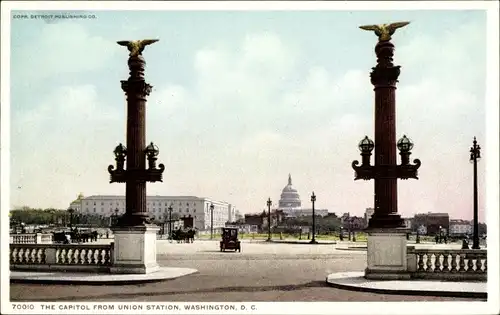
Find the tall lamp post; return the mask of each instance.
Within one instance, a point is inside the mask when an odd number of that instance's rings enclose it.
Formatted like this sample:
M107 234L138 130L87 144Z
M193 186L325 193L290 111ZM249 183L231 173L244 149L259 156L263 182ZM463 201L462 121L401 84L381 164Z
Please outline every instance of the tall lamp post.
M477 143L476 138L474 136L473 145L470 149L470 162L473 163L473 212L474 210L473 217L474 224L473 227L473 242L472 249L480 249L479 241L478 220L478 195L477 172L477 163L481 157L480 154L480 147Z
M117 207L114 211L113 225L116 225L118 221L118 214L119 210Z
M172 239L172 212L173 210L172 203L171 203L168 208L169 214L169 227L168 236L169 234L168 238L169 240Z
M70 223L69 221L70 230L72 230L73 214L75 210L71 208L69 208L68 211L70 215Z
M270 242L271 240L271 212L270 208L272 204L270 197L269 197L267 201L268 213L268 237L267 241Z
M315 205L316 197L314 193L314 191L311 196L312 208L312 238L310 242L310 244L317 244L317 242L315 239L316 226L315 223Z
M210 231L210 239L213 239L213 214L214 206L212 202L210 206L210 211L211 215L210 216L211 220Z
M375 47L377 63L370 74L370 80L374 88L374 141L366 137L358 144L361 152L361 164L357 161L352 161L352 166L355 172L355 180L374 180L374 212L369 221L367 230L368 234L368 244L367 267L365 271L365 278L370 279L408 279L408 274L400 271L397 267L387 267L386 261L406 261L406 246L402 246L402 251L396 251L392 249L406 241L406 230L404 221L398 213L397 184L397 179L418 179L418 170L421 165L420 160L416 159L410 165L410 157L413 144L405 135L396 143L396 85L401 71L400 66L394 65L393 60L395 47L391 40L396 30L409 24L411 22L397 22L378 25L369 25L359 26L364 30L373 31L378 38L378 42ZM397 149L399 149L401 158L401 164L397 165ZM370 164L371 155L374 149L374 165Z

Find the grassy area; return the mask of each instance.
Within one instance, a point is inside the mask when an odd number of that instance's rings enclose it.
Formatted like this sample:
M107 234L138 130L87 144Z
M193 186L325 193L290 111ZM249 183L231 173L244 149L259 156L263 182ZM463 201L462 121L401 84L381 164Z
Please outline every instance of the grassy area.
M257 240L264 240L268 238L268 233L252 233L246 234L241 232L238 236L239 239L248 240L254 239ZM281 240L279 239L288 240L299 240L299 235L287 234L283 233L280 238L280 233L272 233L270 237L274 240ZM321 234L314 237L318 240L331 241L339 240L338 235L330 235ZM366 241L366 234L361 232L356 232L355 234L356 240L361 242ZM204 235L199 235L199 239L210 239L210 234L206 234ZM222 235L214 233L213 239L220 239ZM302 234L301 240L307 240L307 234ZM347 234L344 238L344 242L348 240Z

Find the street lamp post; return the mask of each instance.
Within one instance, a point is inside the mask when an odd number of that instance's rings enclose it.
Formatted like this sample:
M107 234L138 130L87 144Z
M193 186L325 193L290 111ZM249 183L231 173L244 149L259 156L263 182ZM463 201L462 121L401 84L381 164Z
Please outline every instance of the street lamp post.
M373 28L373 26L359 26L365 30L375 30L375 34L379 37L375 50L377 58L377 64L369 76L374 87L375 97L375 141L370 140L367 136L359 143L362 159L362 163L358 167L359 161L353 161L352 166L355 171L355 181L360 179L367 180L374 179L375 203L375 210L368 224L368 230L402 228L404 223L397 211L397 179L418 179L417 171L421 164L420 160L414 159L414 165L409 163L409 158L413 144L405 135L396 144L396 86L400 72L400 66L393 65L394 47L390 40L396 29L406 26L409 22L398 23L384 24L385 29L388 33L382 32L380 28ZM370 165L371 152L375 148L375 165ZM397 165L396 147L400 150L401 164Z
M476 138L474 136L473 145L470 150L470 160L473 164L473 212L474 210L473 217L474 224L473 237L473 242L472 249L480 249L479 243L478 222L478 195L477 172L477 161L481 158L480 153L480 147L477 143Z
M351 220L350 213L348 213L347 221L348 235L348 240L351 241Z
M316 226L315 223L315 205L316 197L314 193L314 191L311 196L312 208L312 238L310 242L310 244L317 244L317 242L315 239Z
M210 216L211 218L210 233L211 234L210 239L213 239L213 214L214 206L212 202L210 206L210 211L211 215Z
M75 210L71 208L69 208L68 211L70 215L70 223L69 221L70 230L72 230L73 214Z
M270 208L272 204L270 197L269 197L267 202L268 210L268 237L267 241L270 242L271 240L271 212Z
M169 214L169 229L168 233L169 233L168 239L171 240L172 238L172 209L173 211L172 203L171 203L168 208Z
M113 225L116 225L118 221L118 215L119 209L117 208L113 211L115 212L113 221Z

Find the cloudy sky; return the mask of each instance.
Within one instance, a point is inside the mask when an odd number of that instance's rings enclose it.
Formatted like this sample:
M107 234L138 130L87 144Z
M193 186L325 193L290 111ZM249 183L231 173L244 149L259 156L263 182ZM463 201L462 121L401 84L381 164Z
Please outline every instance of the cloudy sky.
M154 141L160 148L159 162L166 165L163 183L148 184L148 195L192 195L223 200L234 204L243 213L262 211L269 196L276 204L290 172L304 204L308 208L312 190L317 196L316 207L359 215L373 203L373 181L354 181L351 161L360 158L357 143L366 135L374 137L373 87L369 79L370 68L376 64L374 52L375 34L358 29L358 25L410 20L412 24L394 34L393 41L396 46L395 64L403 66L397 93L397 137L406 135L416 143L411 158L421 158L420 180L398 181L399 211L404 217L423 212L448 212L452 218L472 219L472 166L469 162L469 151L474 135L483 146L482 154L486 157L485 136L486 13L479 11L186 11L106 11L88 12L97 15L95 19L51 20L12 20L11 28L11 205L21 206L66 208L77 195L124 194L125 184L109 184L108 165L114 164L113 149L120 142L125 143L125 98L119 82L128 77L126 48L116 45L117 40L160 38L159 42L145 49L146 81L154 86L147 107L147 141ZM484 216L485 162L479 163L479 193L480 221Z

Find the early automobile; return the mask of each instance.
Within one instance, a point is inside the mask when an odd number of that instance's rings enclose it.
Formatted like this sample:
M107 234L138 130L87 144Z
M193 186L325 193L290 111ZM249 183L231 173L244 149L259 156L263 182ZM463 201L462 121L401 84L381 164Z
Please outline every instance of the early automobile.
M241 251L240 241L238 239L238 228L222 228L222 239L220 242L220 250L221 252L226 250L227 249L233 249L234 251L238 250L240 253Z

